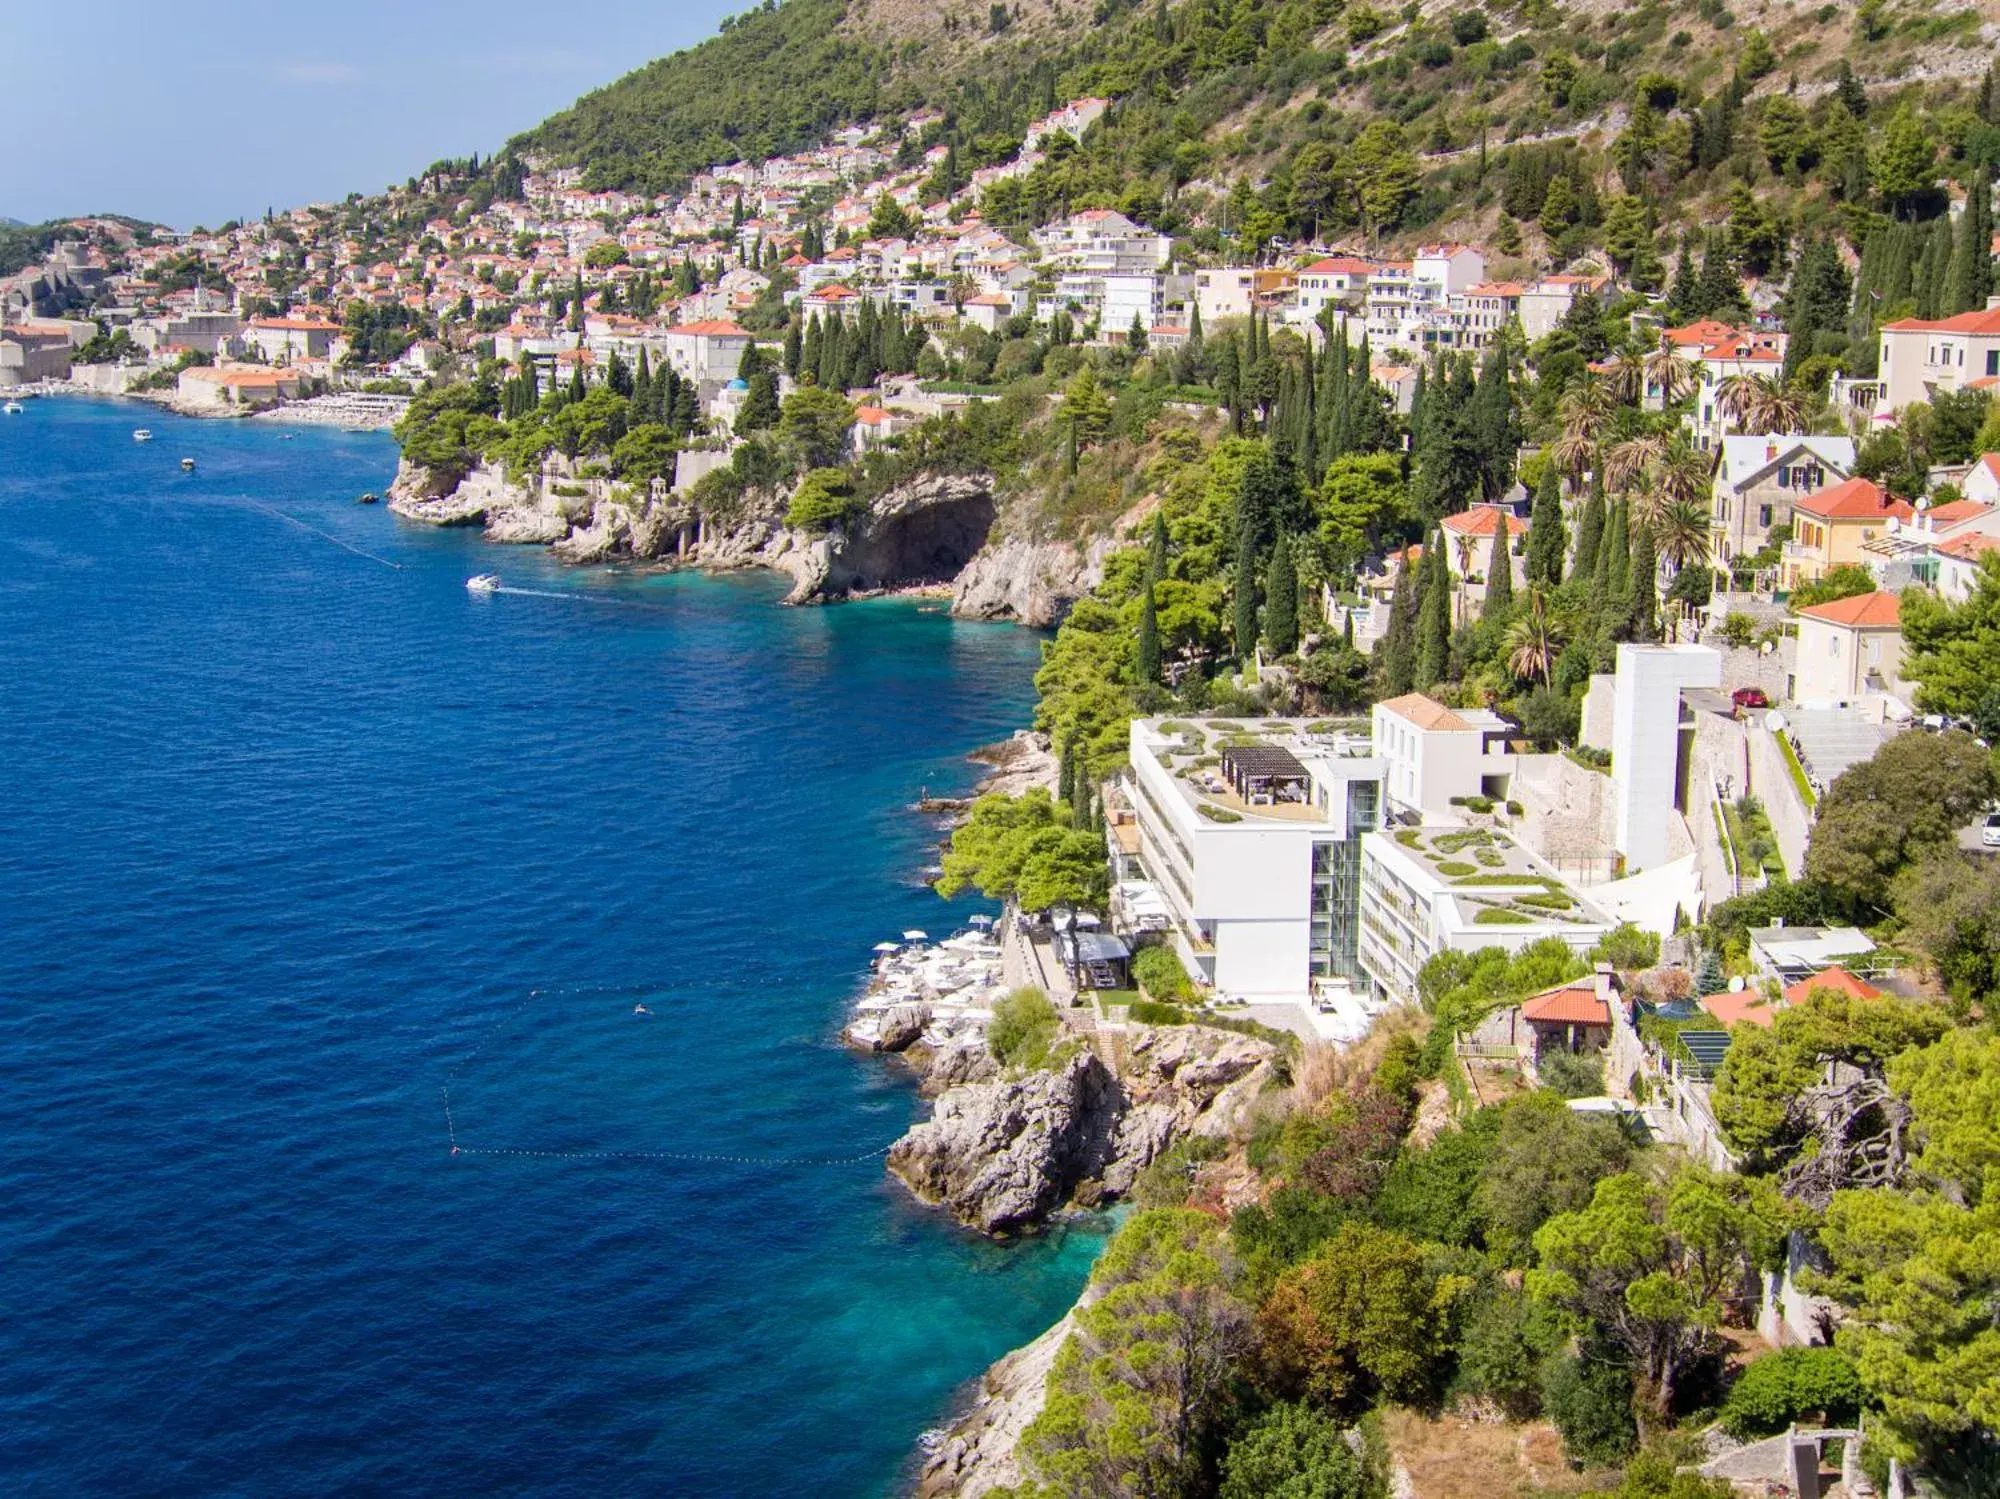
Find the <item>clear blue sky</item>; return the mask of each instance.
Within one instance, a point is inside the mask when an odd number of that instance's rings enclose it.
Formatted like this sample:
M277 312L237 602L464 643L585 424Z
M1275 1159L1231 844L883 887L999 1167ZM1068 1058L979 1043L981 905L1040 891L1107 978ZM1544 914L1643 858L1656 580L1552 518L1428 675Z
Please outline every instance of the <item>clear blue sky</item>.
M31 222L85 212L123 212L185 228L399 183L435 159L489 152L588 90L710 34L723 15L749 8L749 0L349 0L329 5L221 0L190 8L149 0L70 0L64 4L0 2L0 61L6 76L8 139L0 154L0 215Z

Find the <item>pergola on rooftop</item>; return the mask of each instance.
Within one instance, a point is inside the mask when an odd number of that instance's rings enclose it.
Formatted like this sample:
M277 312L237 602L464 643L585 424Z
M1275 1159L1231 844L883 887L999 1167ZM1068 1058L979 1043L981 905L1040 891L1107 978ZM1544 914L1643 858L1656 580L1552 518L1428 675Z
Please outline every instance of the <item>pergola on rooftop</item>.
M1306 804L1311 800L1310 776L1304 765L1288 748L1272 745L1228 747L1221 755L1221 771L1230 788L1248 805Z

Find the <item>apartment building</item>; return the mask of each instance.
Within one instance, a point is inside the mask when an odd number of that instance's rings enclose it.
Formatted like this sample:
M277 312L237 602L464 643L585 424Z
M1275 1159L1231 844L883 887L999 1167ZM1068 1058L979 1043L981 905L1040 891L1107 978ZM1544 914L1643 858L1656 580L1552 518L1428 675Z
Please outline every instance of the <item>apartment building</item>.
M1768 543L1772 529L1791 525L1795 501L1850 478L1856 458L1855 444L1852 438L1778 434L1750 436L1737 434L1724 437L1710 496L1714 556L1721 563L1760 552Z
M1383 764L1365 736L1313 733L1302 723L1251 719L1219 728L1207 723L1144 720L1133 723L1127 789L1137 825L1137 861L1144 885L1159 895L1171 919L1175 946L1191 974L1224 996L1299 1001L1325 985L1352 986L1359 980L1358 935L1360 846L1362 837L1381 824Z

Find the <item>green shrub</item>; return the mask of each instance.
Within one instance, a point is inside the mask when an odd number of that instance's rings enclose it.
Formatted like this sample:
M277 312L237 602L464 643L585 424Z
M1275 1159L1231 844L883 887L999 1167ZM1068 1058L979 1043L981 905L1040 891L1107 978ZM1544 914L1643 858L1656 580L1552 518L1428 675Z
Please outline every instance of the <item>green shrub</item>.
M1583 1055L1555 1049L1541 1057L1538 1063L1538 1072L1541 1084L1565 1099L1602 1097L1605 1092L1605 1071L1601 1055Z
M1519 817L1524 815L1524 808L1522 803L1511 799L1506 802L1506 810L1510 816Z
M1479 814L1488 814L1492 812L1495 804L1491 799L1481 795L1467 797L1464 804L1472 811Z
M1309 1404L1285 1402L1271 1407L1237 1434L1223 1457L1220 1499L1363 1499L1378 1489L1362 1456L1349 1445L1340 1422Z
M1192 1023L1193 1018L1188 1011L1179 1006L1143 1000L1137 1000L1128 1006L1128 1018L1136 1022L1154 1025L1179 1025Z
M1776 1434L1806 1417L1823 1417L1834 1426L1850 1425L1857 1414L1863 1393L1859 1376L1850 1359L1833 1348L1793 1348L1755 1360L1745 1368L1727 1395L1720 1422L1729 1435L1745 1441Z
M1441 875L1447 877L1455 877L1473 875L1477 873L1477 868L1473 864L1455 861L1447 861L1437 864L1437 872Z
M1565 894L1553 891L1525 894L1517 897L1517 903L1525 906L1556 911L1566 911L1573 908L1574 902Z
M1037 1070L1053 1061L1052 1048L1061 1029L1060 1016L1054 1005L1041 990L1029 986L1013 991L996 1003L987 1031L988 1047L1004 1067Z
M1421 848L1421 835L1416 829L1400 829L1395 834L1396 841L1406 847L1415 848Z
M788 507L785 524L792 529L813 532L823 532L843 526L865 511L868 503L854 493L849 477L843 470L823 468L811 471L801 482Z
M1635 971L1653 967L1659 962L1660 938L1658 934L1642 930L1633 923L1625 921L1606 934L1587 956L1592 963L1608 962L1621 971Z
M1565 1454L1578 1465L1602 1465L1620 1462L1635 1449L1637 1434L1632 1415L1633 1386L1625 1368L1605 1360L1560 1355L1550 1360L1543 1371L1542 1392L1546 1413L1562 1435Z
M1497 907L1486 907L1479 910L1473 919L1476 925L1519 925L1532 924L1532 919L1524 913Z
M1230 824L1239 823L1243 820L1241 815L1231 810L1215 807L1205 802L1198 803L1198 811L1208 820L1221 824Z
M1132 963L1132 976L1153 1000L1165 1004L1184 1004L1194 999L1194 987L1178 956L1169 946L1153 946L1141 949L1134 957Z

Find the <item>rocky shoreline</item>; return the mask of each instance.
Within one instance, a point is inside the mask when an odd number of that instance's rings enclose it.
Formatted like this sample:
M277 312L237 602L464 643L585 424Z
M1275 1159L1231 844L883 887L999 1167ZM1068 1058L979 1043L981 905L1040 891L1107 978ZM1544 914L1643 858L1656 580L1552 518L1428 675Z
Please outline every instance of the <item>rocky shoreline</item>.
M889 490L844 528L820 534L786 527L787 494L755 491L718 514L659 487L643 494L553 455L532 479L511 478L496 466L482 463L453 484L404 460L388 493L389 508L404 519L435 526L478 526L495 543L544 546L563 561L581 564L630 561L722 571L756 567L782 572L793 581L785 602L798 605L912 592L948 597L955 617L1010 620L1041 629L1057 625L1075 600L1097 584L1114 541L1104 537L1084 545L1004 535L990 479L979 475L926 475Z

